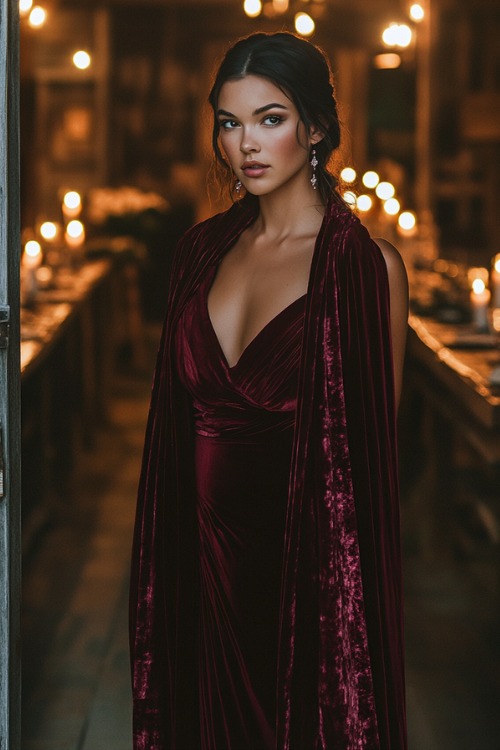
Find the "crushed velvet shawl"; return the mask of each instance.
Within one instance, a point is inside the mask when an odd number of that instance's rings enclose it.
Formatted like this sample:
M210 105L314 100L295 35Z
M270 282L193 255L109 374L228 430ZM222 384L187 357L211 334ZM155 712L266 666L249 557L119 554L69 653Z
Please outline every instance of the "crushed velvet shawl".
M331 199L314 250L308 289L286 528L282 590L277 703L277 750L406 750L395 408L390 333L388 278L383 255L350 209ZM257 215L254 199L247 198L220 214L192 228L181 240L175 260L166 319L155 372L139 490L131 579L131 651L134 704L134 750L197 750L200 746L197 722L197 602L198 592L192 419L189 398L178 379L173 359L173 336L179 316L213 264L217 264Z

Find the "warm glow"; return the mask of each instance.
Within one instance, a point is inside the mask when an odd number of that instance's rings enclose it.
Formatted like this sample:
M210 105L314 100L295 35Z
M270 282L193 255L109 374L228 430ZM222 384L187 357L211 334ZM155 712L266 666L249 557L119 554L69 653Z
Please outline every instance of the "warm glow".
M381 200L385 200L389 199L393 197L395 193L395 189L391 182L383 181L378 183L375 190L376 194Z
M411 19L415 22L419 22L423 20L425 16L425 12L423 6L418 3L414 3L410 8L409 12Z
M413 229L416 225L416 217L414 213L410 211L403 211L399 217L398 222L399 226L403 229L409 231Z
M73 62L76 67L81 70L85 70L89 68L92 62L91 57L88 52L82 50L78 50L73 56Z
M24 16L28 14L32 8L33 4L33 0L19 0L19 12L21 16Z
M484 267L471 267L468 271L468 282L472 288L474 280L481 280L486 287L489 277L488 269Z
M397 47L406 48L411 44L412 38L412 30L408 25L392 23L382 32L382 39L385 45L389 47Z
M297 32L303 36L308 36L312 35L315 30L315 22L309 14L302 12L300 12L295 15L295 28Z
M64 195L63 202L65 207L69 209L74 210L80 208L81 204L81 197L79 193L75 191L69 191Z
M47 221L42 224L40 228L40 234L44 239L49 241L55 239L58 233L58 226L53 222Z
M376 187L380 179L378 174L374 171L368 171L362 176L362 181L365 186L372 189Z
M272 0L272 3L274 11L279 14L285 13L288 11L289 5L289 0Z
M486 287L486 285L482 278L475 278L472 282L472 289L475 294L481 294L485 291Z
M500 254L497 254L495 257L494 262L494 266L493 266L496 272L500 273Z
M390 198L385 201L383 207L385 212L389 215L394 216L398 214L400 210L400 205L399 201L395 198Z
M34 28L38 28L44 25L47 15L45 9L40 6L34 6L30 12L28 21L30 26Z
M66 230L68 237L75 239L83 237L85 232L84 227L81 221L77 220L73 220L68 223Z
M261 0L244 0L244 12L248 17L253 18L259 16L262 11L262 4Z
M348 205L352 207L356 206L357 199L356 194L352 191L347 191L343 193L343 198Z
M355 181L357 176L356 171L351 167L346 167L341 171L340 175L341 179L346 183L351 183Z
M42 250L40 243L35 240L29 240L25 245L25 252L28 257L34 258L40 255Z
M375 56L374 59L374 64L377 69L397 69L401 64L401 58L399 54L395 53L383 53Z
M358 196L356 204L359 210L364 212L369 211L372 206L373 202L371 196L365 194L361 194L363 195Z

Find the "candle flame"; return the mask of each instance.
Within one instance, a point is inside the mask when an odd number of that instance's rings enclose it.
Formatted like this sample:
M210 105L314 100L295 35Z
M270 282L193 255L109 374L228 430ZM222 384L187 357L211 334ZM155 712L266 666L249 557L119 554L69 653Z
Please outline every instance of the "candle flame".
M475 278L472 282L472 289L474 294L481 294L485 291L486 287L486 285L484 281L480 278Z

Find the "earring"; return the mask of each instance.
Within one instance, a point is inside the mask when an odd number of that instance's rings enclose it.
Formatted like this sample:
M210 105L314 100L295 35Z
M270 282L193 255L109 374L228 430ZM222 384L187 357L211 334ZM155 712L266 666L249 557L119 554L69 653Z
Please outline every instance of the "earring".
M317 183L316 168L319 164L318 160L316 156L316 151L313 147L312 152L312 157L310 163L312 167L313 172L310 181L313 189L317 190Z
M238 178L235 184L235 190L238 196L239 196L242 188L242 183Z

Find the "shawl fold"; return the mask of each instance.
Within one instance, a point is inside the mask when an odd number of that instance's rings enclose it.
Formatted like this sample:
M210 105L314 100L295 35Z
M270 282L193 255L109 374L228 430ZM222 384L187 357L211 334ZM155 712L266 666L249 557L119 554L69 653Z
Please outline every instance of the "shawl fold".
M386 266L381 251L349 208L332 198L327 208L314 250L309 282L300 368L295 434L290 477L281 599L276 732L276 750L406 750L406 743L395 406L390 329L389 290ZM134 710L134 750L194 750L199 747L197 669L198 567L192 419L189 397L177 377L173 353L174 332L180 315L211 267L219 262L257 215L257 202L250 195L228 210L190 229L179 243L173 268L168 307L155 370L139 489L132 562L130 609L130 631Z

